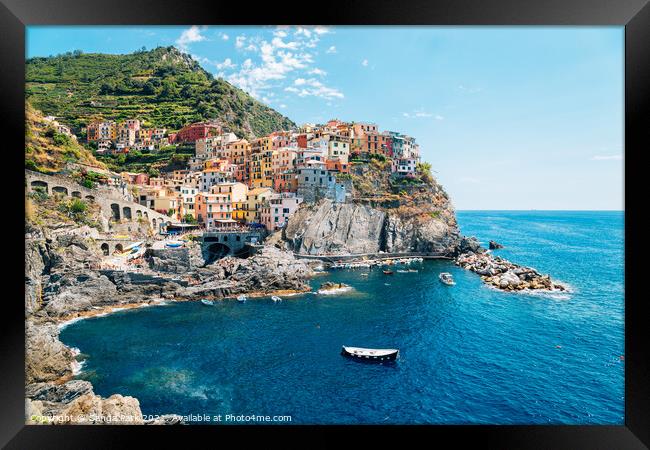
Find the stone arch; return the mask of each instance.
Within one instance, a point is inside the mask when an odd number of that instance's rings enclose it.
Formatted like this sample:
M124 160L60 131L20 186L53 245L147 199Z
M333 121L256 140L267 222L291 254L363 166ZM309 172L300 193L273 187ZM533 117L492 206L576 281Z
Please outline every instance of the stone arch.
M128 220L131 220L132 218L132 212L131 207L125 206L122 209L123 217Z
M146 210L144 213L144 217L148 219L149 218L148 213Z
M115 203L114 203L110 205L112 213L112 218L115 220L120 220L120 208L119 204Z
M140 210L136 210L136 214L137 218L141 218L142 216L142 211Z
M114 253L121 253L123 251L123 247L121 243L118 243L115 247L113 254Z
M45 192L48 193L48 183L39 180L35 180L31 182L31 186L32 190L40 189L44 189Z
M82 197L81 192L77 191L73 191L71 194L71 196L77 198L81 199Z
M156 220L154 217L152 220L153 227L155 228L156 226Z
M224 244L215 242L209 245L203 246L203 257L207 265L229 254L231 251L230 247Z
M110 249L109 244L105 242L105 243L102 244L101 247L100 247L104 255L104 256L108 256L110 251Z
M56 194L63 194L67 196L68 194L68 190L66 187L62 186L56 186L52 188L52 192Z
M94 202L95 198L95 197L91 195L87 195L86 194L85 199L91 201L89 202Z

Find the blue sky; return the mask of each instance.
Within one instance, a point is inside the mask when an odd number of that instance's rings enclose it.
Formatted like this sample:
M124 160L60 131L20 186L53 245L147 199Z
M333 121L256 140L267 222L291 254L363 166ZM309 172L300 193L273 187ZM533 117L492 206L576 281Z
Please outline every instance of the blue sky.
M322 122L331 118L375 122L383 129L398 131L414 136L420 144L423 159L432 163L434 173L450 194L457 209L623 209L624 31L622 27L239 27L201 26L190 27L27 27L27 56L46 56L80 49L86 52L129 53L139 48L174 45L193 55L206 70L231 82L299 123Z

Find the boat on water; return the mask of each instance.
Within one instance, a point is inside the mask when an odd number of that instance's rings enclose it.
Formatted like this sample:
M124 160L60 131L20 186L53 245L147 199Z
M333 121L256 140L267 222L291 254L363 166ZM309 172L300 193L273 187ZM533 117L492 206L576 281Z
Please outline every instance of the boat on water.
M214 306L214 302L210 300L205 299L201 299L201 303L204 305L209 306Z
M399 349L377 349L342 346L341 355L354 359L371 362L394 361L399 357Z
M451 274L447 272L442 272L439 276L440 281L445 284L449 286L452 286L456 284Z
M408 269L408 272L414 273L418 273L419 272L418 269Z
M391 270L383 270L383 273L387 275L392 275L393 273L393 271Z
M165 246L171 248L177 248L182 246L183 244L183 242L179 241L169 241L165 243Z
M282 298L278 296L274 295L270 298L274 301L272 302L281 302L282 300Z
M409 271L407 270L398 269L396 272L401 273L409 273Z
M238 296L237 299L238 302L246 302L247 298L246 295L242 294Z

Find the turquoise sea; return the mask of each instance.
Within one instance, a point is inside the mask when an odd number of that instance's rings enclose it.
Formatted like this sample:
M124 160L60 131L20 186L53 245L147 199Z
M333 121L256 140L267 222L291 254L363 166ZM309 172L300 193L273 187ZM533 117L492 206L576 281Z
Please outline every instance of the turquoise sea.
M624 224L622 212L552 212L460 211L458 217L463 234L476 236L486 245L491 238L506 246L494 252L517 263L534 267L571 287L571 293L537 294L506 293L486 287L477 276L446 261L428 261L417 266L419 272L384 275L381 270L337 270L316 278L313 285L329 280L351 284L355 290L338 295L299 295L275 304L269 299L218 302L213 308L197 302L185 302L119 312L70 324L61 330L61 341L80 350L85 361L78 377L92 382L96 393L106 397L116 393L138 397L144 414L219 415L289 415L294 424L624 424L624 275ZM340 356L341 345L400 348L402 357L396 364L383 366L355 362ZM438 281L440 271L451 271L458 285L449 288Z

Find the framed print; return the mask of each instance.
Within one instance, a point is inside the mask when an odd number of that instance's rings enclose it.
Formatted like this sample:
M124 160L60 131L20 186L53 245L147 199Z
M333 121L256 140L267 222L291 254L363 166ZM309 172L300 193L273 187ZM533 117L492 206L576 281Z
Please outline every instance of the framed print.
M642 0L605 5L582 1L529 4L496 1L423 4L352 2L344 7L311 5L289 15L276 5L245 8L226 3L120 2L2 2L3 116L7 138L7 186L23 185L21 196L8 187L7 194L25 214L21 230L11 202L4 243L25 257L23 305L11 294L6 302L3 443L9 448L101 447L129 442L133 433L165 439L185 433L302 433L306 436L361 435L381 440L389 434L418 433L496 448L643 448L648 445L647 347L639 340L647 313L639 291L643 223L636 200L644 166L636 161L646 142L649 6ZM7 252L7 268L18 266Z

